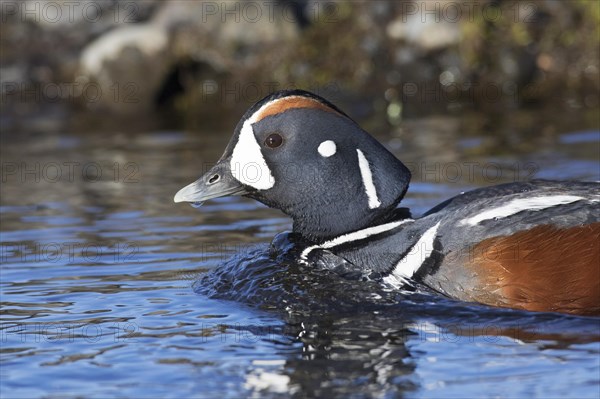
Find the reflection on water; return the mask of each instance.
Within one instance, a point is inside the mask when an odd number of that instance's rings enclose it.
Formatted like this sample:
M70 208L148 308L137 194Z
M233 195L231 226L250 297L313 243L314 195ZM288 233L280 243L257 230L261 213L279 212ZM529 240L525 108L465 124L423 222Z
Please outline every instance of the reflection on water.
M284 395L370 397L374 396L449 397L495 396L512 397L538 396L598 397L600 380L600 319L508 310L455 302L423 292L389 292L372 282L349 281L290 262L284 235L271 245L272 238L292 226L283 215L246 199L232 198L208 202L198 210L171 202L174 192L200 175L222 153L230 132L156 132L120 133L116 130L81 134L76 132L45 135L2 133L1 268L0 385L4 397L72 396L119 397L237 397L252 394L274 397ZM402 129L377 136L411 167L415 179L403 204L419 214L447 197L473 187L535 177L598 180L599 133L567 120L549 127L527 119L506 121L491 129L478 119L432 118L404 123Z

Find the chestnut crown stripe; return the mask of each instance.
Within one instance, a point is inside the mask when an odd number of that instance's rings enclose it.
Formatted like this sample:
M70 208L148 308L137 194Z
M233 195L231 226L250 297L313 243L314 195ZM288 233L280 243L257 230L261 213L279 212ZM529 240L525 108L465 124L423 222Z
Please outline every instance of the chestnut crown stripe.
M341 115L338 111L315 99L301 96L294 95L292 96L284 97L271 101L261 108L250 118L253 122L251 123L256 123L269 116L280 114L291 109L306 108L317 109Z

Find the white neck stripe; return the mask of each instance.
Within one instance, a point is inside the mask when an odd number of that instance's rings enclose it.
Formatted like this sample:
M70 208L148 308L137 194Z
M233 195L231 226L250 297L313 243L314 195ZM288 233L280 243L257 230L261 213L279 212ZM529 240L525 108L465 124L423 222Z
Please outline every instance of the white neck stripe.
M498 218L504 218L526 210L535 211L566 204L572 203L581 200L585 200L586 198L580 196L568 195L553 195L551 196L541 196L535 197L514 199L499 207L484 211L472 217L464 219L458 224L463 225L469 225L473 226L478 224L483 221Z
M430 257L433 250L434 241L437 236L437 231L441 222L438 222L437 224L425 231L414 246L410 250L408 254L398 262L390 274L383 279L384 282L398 288L406 284L407 281L416 273L426 260Z
M358 158L360 171L363 182L364 187L368 198L368 204L370 209L378 208L381 204L378 198L376 188L374 184L371 170L368 161L363 153L360 149L357 149Z
M349 242L362 240L372 236L386 232L408 222L415 221L412 219L406 219L402 220L381 225L375 226L360 230L337 237L320 245L316 245L305 248L300 255L301 259L306 260L310 252L315 249L329 249Z

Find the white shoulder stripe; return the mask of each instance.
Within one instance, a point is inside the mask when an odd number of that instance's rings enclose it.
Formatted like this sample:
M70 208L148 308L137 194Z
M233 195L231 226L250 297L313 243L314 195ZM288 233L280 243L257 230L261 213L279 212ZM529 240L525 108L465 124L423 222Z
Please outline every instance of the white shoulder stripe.
M556 206L567 204L586 199L585 197L570 195L552 195L550 196L541 196L535 197L514 199L499 207L484 211L472 217L464 219L458 224L463 225L469 225L473 226L483 221L487 220L507 217L526 210L535 211L545 209Z
M378 198L375 186L373 180L372 173L368 161L363 153L360 149L357 149L358 158L360 171L362 177L363 183L368 199L368 204L370 209L378 208L381 204Z
M337 237L320 245L316 245L305 248L302 252L300 256L302 260L307 260L308 254L315 249L329 249L349 242L362 240L372 236L386 232L408 222L412 222L414 219L405 219L400 221L375 226L360 230Z
M382 280L394 287L398 288L405 284L418 270L426 260L430 257L433 250L434 241L437 235L437 231L441 222L438 222L437 224L425 231L414 246L410 250L408 254L398 262L392 272Z

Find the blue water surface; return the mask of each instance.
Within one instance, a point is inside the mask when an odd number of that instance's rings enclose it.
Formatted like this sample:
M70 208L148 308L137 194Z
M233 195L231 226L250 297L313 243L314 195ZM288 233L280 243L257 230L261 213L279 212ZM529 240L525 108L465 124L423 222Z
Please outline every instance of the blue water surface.
M598 398L600 394L600 319L548 313L534 313L462 303L425 293L387 292L371 283L344 281L284 262L270 240L292 227L285 215L244 198L226 198L207 203L199 209L171 202L175 191L201 175L203 164L216 161L229 138L226 132L139 132L135 134L60 132L58 141L38 137L4 136L2 161L15 167L3 170L1 207L0 334L0 390L3 398L62 397L208 398L267 397L401 397L424 398L507 397L515 398L546 397ZM527 149L498 144L499 132L446 142L417 140L411 131L418 131L418 124L413 129L381 135L383 143L402 141L395 153L413 167L414 182L404 203L417 214L458 192L486 185L534 177L599 180L598 139L593 133L559 133L551 140L524 139ZM44 164L62 167L62 179L44 175ZM86 174L84 166L93 163L104 172L100 179ZM70 177L65 162L80 163Z

